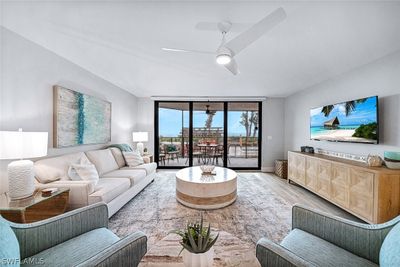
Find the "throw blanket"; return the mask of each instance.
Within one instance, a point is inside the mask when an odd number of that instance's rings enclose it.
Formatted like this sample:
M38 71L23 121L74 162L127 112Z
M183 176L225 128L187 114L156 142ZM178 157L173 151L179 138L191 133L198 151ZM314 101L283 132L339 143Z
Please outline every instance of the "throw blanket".
M119 149L124 152L132 152L133 150L129 144L114 144L110 145L106 148L115 147Z

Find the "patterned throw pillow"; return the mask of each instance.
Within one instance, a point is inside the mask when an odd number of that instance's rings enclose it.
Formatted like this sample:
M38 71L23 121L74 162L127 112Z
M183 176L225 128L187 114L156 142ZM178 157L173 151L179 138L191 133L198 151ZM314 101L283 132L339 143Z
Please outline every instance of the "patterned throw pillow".
M138 151L134 151L130 152L123 151L123 154L126 162L129 167L134 167L139 165L144 164L144 162L143 158Z

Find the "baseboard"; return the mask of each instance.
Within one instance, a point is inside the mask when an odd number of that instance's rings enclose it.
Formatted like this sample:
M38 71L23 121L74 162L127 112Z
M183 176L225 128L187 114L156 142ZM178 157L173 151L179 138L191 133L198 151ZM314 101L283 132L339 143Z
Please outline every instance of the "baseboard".
M262 167L261 170L263 172L274 172L275 170L275 168L273 167Z

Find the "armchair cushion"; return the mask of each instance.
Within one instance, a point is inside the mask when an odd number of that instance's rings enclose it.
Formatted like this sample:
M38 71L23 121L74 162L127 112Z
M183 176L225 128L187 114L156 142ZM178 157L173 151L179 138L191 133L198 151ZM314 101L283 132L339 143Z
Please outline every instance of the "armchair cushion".
M400 266L400 224L397 224L388 234L385 239L383 243L381 248L379 260L380 262L380 266L385 267L396 266Z
M299 229L293 229L284 239L281 244L285 248L307 261L314 263L317 266L333 267L338 266L347 267L345 266L358 267L366 267L379 266L374 263L349 252L339 247L320 238Z
M379 255L382 243L389 232L396 224L400 222L400 216L397 217L385 223L372 225L368 224L359 223L328 214L323 212L314 210L300 205L293 206L292 221L292 229L296 228L302 230L327 241L352 253L363 258L365 258L379 265Z
M74 266L91 257L95 256L108 247L120 240L114 233L105 228L98 228L73 238L65 242L45 250L37 254L32 256L32 259L44 259L43 263L39 266L54 266L63 267ZM26 260L27 264L23 266L31 266L30 263L35 261Z
M21 259L29 257L49 248L50 248L82 234L98 228L108 227L108 209L106 204L102 203L98 203L93 205L74 210L48 219L33 223L27 224L20 224L8 222L17 237L20 248Z
M20 253L18 240L17 239L12 229L9 225L9 224L2 220L0 220L0 265L3 265L3 260L10 260L9 264L4 264L7 266L19 266Z

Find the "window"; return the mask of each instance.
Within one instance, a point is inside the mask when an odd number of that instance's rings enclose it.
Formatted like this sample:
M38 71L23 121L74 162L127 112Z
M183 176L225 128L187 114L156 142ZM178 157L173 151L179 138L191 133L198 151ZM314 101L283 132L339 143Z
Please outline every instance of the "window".
M178 168L208 164L238 169L261 169L261 102L178 102L155 101L155 120L156 130L155 135L156 160L160 168Z

